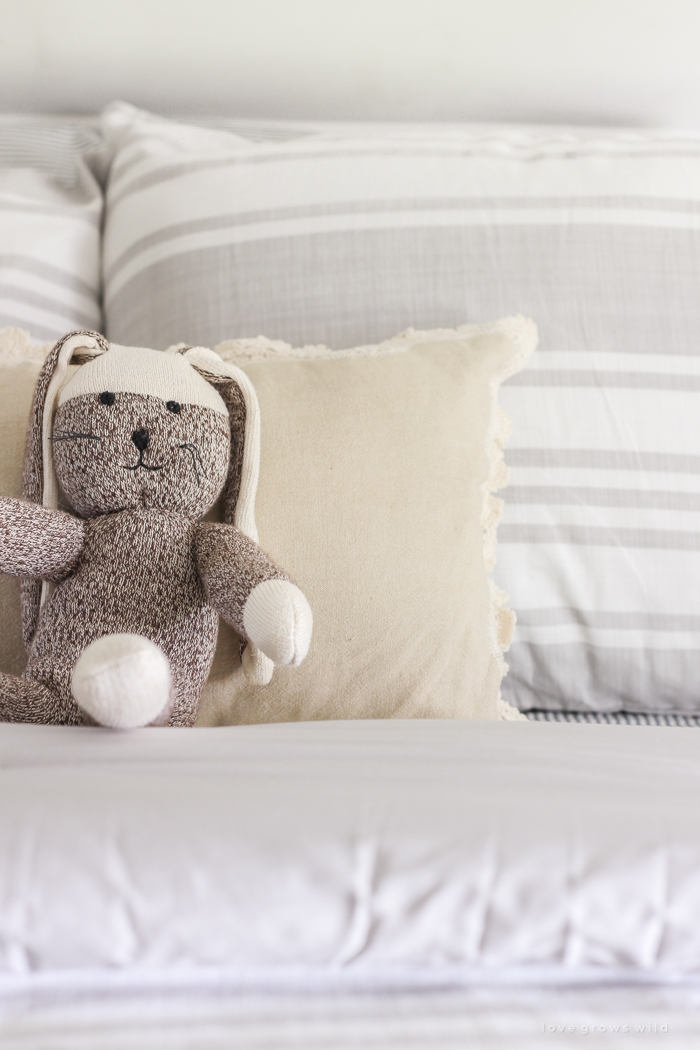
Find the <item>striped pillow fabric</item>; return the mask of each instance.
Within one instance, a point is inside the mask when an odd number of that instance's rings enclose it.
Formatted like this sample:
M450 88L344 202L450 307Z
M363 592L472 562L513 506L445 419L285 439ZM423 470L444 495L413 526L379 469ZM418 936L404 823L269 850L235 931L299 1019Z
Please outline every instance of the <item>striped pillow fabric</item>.
M72 328L101 328L100 287L100 228L102 209L102 192L80 157L80 153L101 141L97 130L76 122L62 124L48 120L0 117L0 327L13 326L28 330L35 340L54 340Z
M120 343L164 346L182 340L210 345L225 337L256 335L341 348L381 340L397 329L457 325L520 312L536 319L541 345L530 367L504 385L501 399L515 426L509 459L512 473L500 538L496 577L519 615L503 696L524 710L700 712L700 472L700 140L654 133L585 133L446 127L305 128L304 137L246 141L245 135L173 124L122 106L107 111L103 128L114 158L108 187L104 255L107 335Z

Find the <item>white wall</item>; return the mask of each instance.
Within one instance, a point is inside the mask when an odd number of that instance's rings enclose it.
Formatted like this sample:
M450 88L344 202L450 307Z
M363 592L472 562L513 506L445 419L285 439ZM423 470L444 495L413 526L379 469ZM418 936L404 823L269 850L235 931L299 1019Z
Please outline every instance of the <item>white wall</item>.
M165 113L297 118L495 120L671 125L700 128L700 0L0 0L0 109L89 113L116 96Z

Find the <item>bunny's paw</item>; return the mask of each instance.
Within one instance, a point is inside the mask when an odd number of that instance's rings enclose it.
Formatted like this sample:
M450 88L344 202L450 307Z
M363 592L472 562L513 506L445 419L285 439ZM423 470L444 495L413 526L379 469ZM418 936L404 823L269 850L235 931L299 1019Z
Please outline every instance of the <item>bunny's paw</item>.
M243 609L243 623L247 638L278 666L298 666L307 655L312 633L312 611L302 591L288 580L271 579L258 584L250 594Z

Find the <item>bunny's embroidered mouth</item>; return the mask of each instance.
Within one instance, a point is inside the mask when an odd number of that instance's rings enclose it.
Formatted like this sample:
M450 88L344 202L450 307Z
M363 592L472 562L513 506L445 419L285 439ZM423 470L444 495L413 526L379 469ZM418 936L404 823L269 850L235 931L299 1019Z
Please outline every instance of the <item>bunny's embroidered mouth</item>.
M143 469L149 471L157 471L163 469L163 465L148 465L143 462L143 450L140 451L139 461L134 465L123 465L123 469L131 471L135 471L139 469Z

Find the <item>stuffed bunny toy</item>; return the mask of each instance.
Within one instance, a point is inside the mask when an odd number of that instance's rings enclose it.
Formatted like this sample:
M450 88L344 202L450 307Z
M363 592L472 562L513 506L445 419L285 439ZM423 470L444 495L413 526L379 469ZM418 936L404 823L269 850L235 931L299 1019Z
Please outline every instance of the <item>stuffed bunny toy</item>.
M259 408L247 375L203 347L166 352L115 345L92 331L66 335L50 352L37 382L25 459L24 500L0 497L0 572L22 577L23 631L29 659L23 678L0 674L0 721L101 725L124 728L148 725L190 726L195 722L201 693L212 664L220 615L242 637L244 673L256 683L268 682L273 664L295 666L306 656L313 620L305 596L257 545L254 512L259 456ZM201 520L223 492L223 524ZM59 495L74 513L58 510Z

